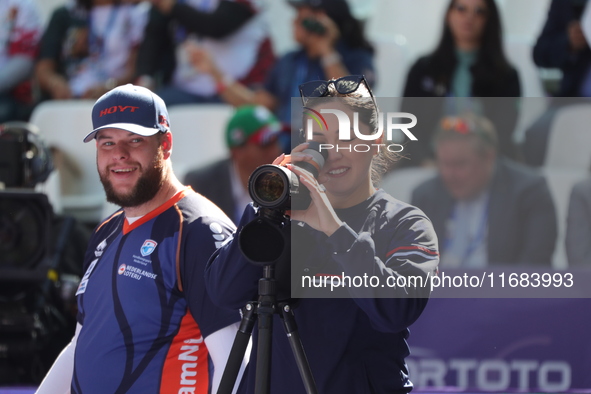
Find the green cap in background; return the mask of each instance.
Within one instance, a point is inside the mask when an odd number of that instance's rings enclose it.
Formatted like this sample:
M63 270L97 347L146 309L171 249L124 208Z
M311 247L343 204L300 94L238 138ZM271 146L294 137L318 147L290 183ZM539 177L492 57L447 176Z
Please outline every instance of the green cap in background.
M226 129L226 143L229 148L241 146L248 142L263 146L275 140L281 132L281 124L274 114L265 107L258 105L247 105L238 108L228 123Z

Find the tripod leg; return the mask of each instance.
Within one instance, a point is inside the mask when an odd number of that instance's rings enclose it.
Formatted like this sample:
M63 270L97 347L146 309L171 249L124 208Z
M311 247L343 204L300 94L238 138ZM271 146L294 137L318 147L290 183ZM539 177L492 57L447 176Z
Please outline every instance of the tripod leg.
M317 390L314 378L313 376L302 344L300 338L293 312L289 304L285 303L279 305L280 308L285 330L295 358L303 383L308 394L317 394Z
M275 307L271 296L263 296L260 303L257 311L258 315L258 334L257 361L255 379L255 394L266 394L270 393L270 373L271 365L272 343L273 315L275 312Z
M235 338L217 393L218 394L231 394L237 379L241 366L256 320L256 303L248 303L243 311L243 315L240 326Z

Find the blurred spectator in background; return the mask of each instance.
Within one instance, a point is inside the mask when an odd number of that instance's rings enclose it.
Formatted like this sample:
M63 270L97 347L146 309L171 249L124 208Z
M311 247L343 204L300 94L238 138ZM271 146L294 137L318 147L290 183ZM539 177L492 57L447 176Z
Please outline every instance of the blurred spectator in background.
M580 20L587 0L552 0L544 27L533 49L533 58L536 65L540 67L561 69L563 75L557 96L568 97L591 97L591 50L582 31Z
M466 115L461 117L444 117L434 137L438 174L436 178L426 181L414 190L411 203L422 209L432 221L439 239L442 267L482 267L501 264L550 266L557 235L557 223L554 205L545 179L526 167L505 158L497 157L498 137L491 121L475 115Z
M236 224L242 215L245 206L252 201L248 191L248 180L251 173L260 165L269 164L282 152L278 140L278 136L281 131L281 126L278 120L266 107L260 106L247 105L238 108L228 123L225 132L225 140L230 153L230 157L213 163L202 168L191 171L185 177L184 184L189 185L196 191L209 199L222 209Z
M584 266L591 267L591 177L579 182L573 186L571 193L568 209L565 244L568 261L569 266Z
M403 110L414 114L422 121L418 127L418 141L407 145L404 152L412 160L400 160L399 165L426 165L434 158L430 145L432 133L442 115L458 115L466 110L479 113L491 120L499 131L499 153L512 158L518 157L512 138L518 114L516 99L477 100L459 99L465 97L519 97L521 93L519 77L517 71L509 63L503 50L502 29L499 12L494 0L452 0L447 8L442 35L437 48L429 55L419 58L411 68L408 74L403 95L408 98L421 97L455 97L451 100L431 101L412 99L404 99Z
M562 98L552 100L548 108L541 117L537 120L526 130L523 151L525 162L533 166L540 166L544 164L551 124L555 115L560 108L576 102L565 97L591 97L591 50L583 33L580 22L587 0L552 0L544 27L533 49L533 60L538 67L557 68L562 71L562 78L556 96Z
M2 44L0 51L0 123L13 120L28 120L32 106L31 77L33 73L35 58L42 29L41 20L35 3L31 0L0 0L0 40Z
M374 81L373 48L365 37L361 22L353 17L346 0L288 0L289 4L295 7L297 12L293 25L293 35L300 48L281 57L277 62L267 77L263 88L252 90L232 78L208 51L195 47L191 47L191 59L196 69L211 74L218 85L218 91L223 99L232 105L257 104L264 105L275 113L283 124L285 129L289 129L292 117L291 99L300 95L298 88L303 82L314 80L326 80L353 74L364 74L371 85ZM297 119L301 119L301 109L295 109Z
M77 98L96 99L114 87L131 82L135 76L135 60L138 47L142 39L148 11L145 6L119 0L71 0L54 11L42 39L39 59L36 69L36 74L42 93L42 99L68 99Z
M188 44L197 45L210 53L216 63L228 78L238 80L248 86L256 86L262 83L266 74L275 60L267 28L259 2L254 0L152 0L152 8L147 26L145 39L140 48L137 65L138 83L151 89L156 89L168 106L179 104L207 102L221 102L219 95L221 82L215 80L209 75L194 68L190 63L186 48ZM165 87L157 89L161 81Z

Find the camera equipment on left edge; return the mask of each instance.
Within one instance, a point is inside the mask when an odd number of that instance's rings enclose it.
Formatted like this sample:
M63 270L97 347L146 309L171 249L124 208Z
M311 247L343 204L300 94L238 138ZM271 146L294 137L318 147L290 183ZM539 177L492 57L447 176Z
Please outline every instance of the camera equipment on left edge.
M65 298L66 284L72 284L64 280L65 275L61 275L62 248L58 246L73 243L69 230L69 220L60 221L57 245L53 245L52 238L58 228L54 213L46 194L35 192L34 187L39 183L46 181L53 168L50 152L43 141L36 125L24 122L7 122L0 125L0 209L0 386L18 384L39 384L61 350L69 341L74 333L75 325L75 311L69 307L75 304L74 294L75 288L67 293L73 298Z

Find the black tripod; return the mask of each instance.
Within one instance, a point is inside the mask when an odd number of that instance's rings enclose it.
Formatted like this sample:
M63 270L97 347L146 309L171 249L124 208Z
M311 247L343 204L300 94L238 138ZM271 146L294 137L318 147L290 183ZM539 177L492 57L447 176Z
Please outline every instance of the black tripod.
M258 316L258 342L255 381L255 394L270 394L270 375L272 342L273 314L279 314L282 318L283 324L305 388L308 394L317 394L317 389L301 342L290 301L277 302L277 282L275 278L275 267L271 264L265 264L263 268L263 276L258 283L258 302L249 302L243 309L243 315L240 326L235 338L225 370L217 394L231 394L236 381L244 355L256 321ZM257 218L252 224L257 227L257 232L271 223L262 218Z

